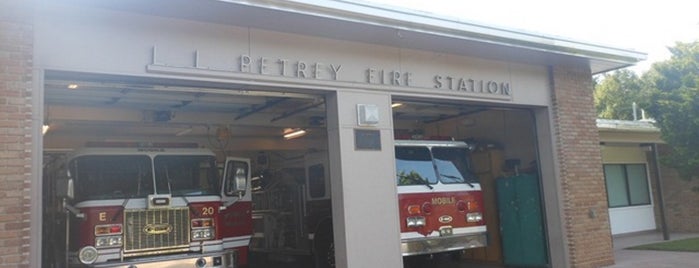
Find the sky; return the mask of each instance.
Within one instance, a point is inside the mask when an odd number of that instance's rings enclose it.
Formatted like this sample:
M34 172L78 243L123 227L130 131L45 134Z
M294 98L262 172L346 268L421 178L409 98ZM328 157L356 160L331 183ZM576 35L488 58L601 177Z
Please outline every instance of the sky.
M676 42L691 42L699 40L699 1L691 0L632 0L593 0L579 1L557 0L491 0L483 1L455 0L364 0L371 2L376 2L391 6L401 7L446 16L464 21L479 23L569 39L582 42L634 50L648 54L647 59L630 68L640 74L648 70L653 62L666 60L671 56L666 47L674 46Z

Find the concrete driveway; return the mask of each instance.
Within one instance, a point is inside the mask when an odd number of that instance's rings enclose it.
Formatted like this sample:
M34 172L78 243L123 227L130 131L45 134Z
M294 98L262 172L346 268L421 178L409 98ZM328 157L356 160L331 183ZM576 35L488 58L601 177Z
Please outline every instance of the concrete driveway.
M617 237L613 238L614 246L615 260L616 264L606 267L615 268L647 268L682 267L699 267L699 253L660 251L638 250L629 250L625 248L633 246L646 244L663 241L662 234L657 232L651 232ZM670 234L670 240L684 239L685 238L699 237L699 234L685 233L680 233L676 234Z
M615 264L607 267L612 268L695 268L699 267L699 253L674 252L664 251L632 250L627 250L628 247L663 241L662 234L657 232L648 232L629 235L619 236L613 239L615 259ZM455 261L447 257L423 260L417 258L408 258L404 259L404 268L421 268L425 267L440 268L460 268L464 267L473 268L499 268L503 266L495 265L486 265L464 261ZM298 268L310 266L310 259L295 263L281 262L277 263L271 262L267 262L261 263L259 258L252 258L250 267L261 267ZM699 233L679 233L670 235L671 240L699 237Z

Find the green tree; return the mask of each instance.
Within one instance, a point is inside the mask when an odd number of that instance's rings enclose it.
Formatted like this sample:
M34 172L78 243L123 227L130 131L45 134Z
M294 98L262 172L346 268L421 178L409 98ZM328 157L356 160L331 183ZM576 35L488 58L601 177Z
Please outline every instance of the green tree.
M692 43L678 43L673 47L669 49L672 54L670 59L653 65L650 70L643 75L643 79L647 86L652 92L648 102L644 105L652 117L656 120L656 124L661 130L663 140L671 147L671 153L662 159L664 163L675 168L684 178L688 179L699 176L699 87L699 40Z
M595 86L594 99L598 117L606 119L633 120L633 102L639 103L643 98L642 88L642 82L638 75L632 71L625 69L615 71L610 74L604 74L601 79Z

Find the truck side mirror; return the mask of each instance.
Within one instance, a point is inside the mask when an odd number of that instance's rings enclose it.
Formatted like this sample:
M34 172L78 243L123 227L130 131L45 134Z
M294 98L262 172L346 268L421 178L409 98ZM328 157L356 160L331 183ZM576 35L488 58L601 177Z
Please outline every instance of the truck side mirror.
M56 192L58 196L58 197L62 198L73 199L74 197L74 189L73 180L68 178L61 178L56 181Z
M57 180L56 186L57 194L59 198L63 198L63 208L67 211L75 215L76 218L85 219L85 214L81 212L78 208L76 208L68 203L67 200L72 200L74 197L74 187L72 179L62 178Z
M249 165L246 161L231 160L227 160L225 171L226 178L225 187L226 187L225 191L227 195L236 195L240 196L244 195L247 190L249 181Z

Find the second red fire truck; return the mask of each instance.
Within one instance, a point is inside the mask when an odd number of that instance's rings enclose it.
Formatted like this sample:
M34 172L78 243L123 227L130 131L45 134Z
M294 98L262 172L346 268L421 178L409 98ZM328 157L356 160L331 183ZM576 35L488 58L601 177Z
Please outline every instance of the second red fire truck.
M486 228L483 216L483 197L479 181L471 171L469 160L470 146L464 142L450 141L401 140L396 142L395 150L398 199L401 225L401 248L404 256L458 251L470 248L483 247L487 245Z
M467 143L458 141L395 140L396 179L398 198L402 256L454 252L459 252L464 249L487 246L486 228L483 216L483 199L479 181L471 172L469 157L471 148ZM314 153L299 159L300 163L293 163L260 177L253 194L254 207L253 214L255 232L251 244L251 251L282 260L299 256L312 256L316 267L334 267L334 250L330 204L330 181L326 154Z

